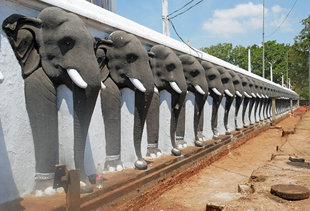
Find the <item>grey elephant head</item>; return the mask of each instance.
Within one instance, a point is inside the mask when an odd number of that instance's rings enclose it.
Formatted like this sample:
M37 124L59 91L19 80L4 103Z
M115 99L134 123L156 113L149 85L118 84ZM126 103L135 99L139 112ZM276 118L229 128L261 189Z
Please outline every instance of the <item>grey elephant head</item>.
M256 98L257 97L255 93L256 93L256 91L254 81L253 79L248 77L247 80L248 78L248 84L250 93L249 93L252 97Z
M251 93L250 95L251 91L249 87L249 82L246 76L242 75L240 75L241 77L241 83L242 81L241 85L242 83L243 93L244 97L248 98L252 98Z
M141 43L134 35L121 31L112 32L107 40L102 40L97 47L97 57L103 58L99 62L102 68L106 62L108 69L102 71L102 81L109 75L119 89L127 87L135 91L135 100L134 123L134 142L136 153L138 159L135 163L136 169L147 169L147 162L142 158L141 149L142 134L147 114L151 103L154 90L154 82L152 72L150 67L148 54L147 52ZM112 108L110 105L103 109L103 113L109 113Z
M164 89L172 93L173 91L179 94L186 93L187 89L187 85L184 76L182 63L175 53L169 48L162 45L156 45L151 48L150 52L153 54L151 57L150 63L153 74L155 85L160 91Z
M4 81L4 77L2 73L0 71L0 84Z
M198 93L202 95L207 95L208 93L208 83L204 76L205 76L205 73L203 68L197 59L196 59L192 56L185 54L179 56L183 66L184 75L187 83L188 89L190 91L194 93Z
M207 79L206 81L205 73L204 69L197 59L192 56L185 54L184 54L179 57L182 63L185 77L188 88L188 90L194 93L195 95L194 125L195 145L200 147L204 146L200 140L198 132L199 126L199 125L202 121L203 113L203 108L208 95L208 88L209 90ZM183 122L181 125L183 125L182 127L182 131L184 131L184 124L185 118L181 118ZM184 132L182 133L178 133L178 130L177 133L184 137ZM183 115L181 116L185 116L185 112L183 108Z
M226 130L226 135L231 135L230 130L228 127L228 117L231 106L233 101L235 97L235 88L233 83L233 79L230 72L232 71L227 69L220 67L218 69L221 74L221 80L226 98L225 104L224 119L224 126Z
M37 19L16 14L11 15L4 21L2 26L8 38L16 56L22 68L22 74L25 84L25 90L26 106L28 113L32 130L35 150L36 168L36 188L40 189L46 187L50 181L45 178L51 179L57 162L58 140L57 97L57 93L56 89L59 85L64 84L72 90L73 94L74 120L74 153L75 167L81 170L81 184L86 184L81 187L81 192L91 192L92 188L86 175L84 169L84 152L87 133L90 121L100 87L99 67L94 52L94 39L87 29L84 23L77 15L70 13L58 8L50 7L41 11Z
M226 69L222 67L219 67L218 69L221 74L220 76L223 87L224 92L227 97L234 97L235 95L235 88L233 82L232 77L230 73L230 70Z
M223 88L221 78L221 74L218 69L218 66L214 65L211 63L206 61L202 61L201 63L205 71L206 77L208 82L210 93L212 97L218 96L222 96L224 91Z
M178 123L179 115L184 103L187 89L186 81L184 76L182 63L175 53L170 49L162 45L156 45L151 48L149 54L150 58L150 64L153 74L155 86L159 91L166 90L171 93L171 109L170 132L170 136L172 147L172 154L176 155L180 155L181 153L177 148L175 140L175 136L176 130ZM158 148L159 110L159 94L154 94L151 106L151 110L148 115L147 119L148 139L148 154L146 155L152 156L152 154L157 154L161 152Z
M242 98L243 96L243 92L242 81L239 75L240 74L233 71L228 72L230 73L232 77L232 80L235 90L236 97L237 96Z

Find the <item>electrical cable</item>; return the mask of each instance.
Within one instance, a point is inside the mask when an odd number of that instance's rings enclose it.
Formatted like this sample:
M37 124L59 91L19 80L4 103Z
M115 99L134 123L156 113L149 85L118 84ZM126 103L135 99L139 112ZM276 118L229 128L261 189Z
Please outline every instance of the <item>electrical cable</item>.
M266 37L270 37L271 36L276 32L277 32L277 31L287 19L289 15L293 9L298 0L295 0L294 4L293 5L286 16L283 20L273 32L266 36Z
M174 31L180 40L191 49L197 53L198 57L201 57L202 56L201 52L198 51L185 42L182 38L178 33L171 19L168 18L168 20L170 23Z
M177 14L170 18L168 19L172 19L178 16L183 14L191 9L199 4L205 0L201 0L199 1L190 7L188 8L184 11Z
M179 9L178 9L171 13L166 16L168 17L177 12L181 10L194 1L195 0L192 0L190 1L183 6Z

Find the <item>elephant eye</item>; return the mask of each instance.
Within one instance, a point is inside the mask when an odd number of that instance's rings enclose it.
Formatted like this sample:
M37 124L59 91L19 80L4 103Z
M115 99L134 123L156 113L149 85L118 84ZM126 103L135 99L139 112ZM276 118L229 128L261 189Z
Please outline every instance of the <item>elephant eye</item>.
M210 80L214 80L216 77L216 75L214 74L212 74L208 76L209 81Z
M176 68L175 64L171 63L171 64L166 65L166 68L168 72L170 72Z
M190 74L192 77L195 77L199 75L200 74L198 70L193 70L195 71L191 71Z
M240 81L236 80L234 81L233 82L234 86L235 85L239 84L239 82Z
M157 72L156 74L159 78L162 74L160 72Z
M132 53L127 55L126 56L127 63L132 63L136 61L138 57L138 56Z
M58 45L61 51L62 55L64 55L70 50L74 47L75 43L75 39L74 41L71 37L66 37L62 38L62 39L58 41Z
M242 82L242 86L246 86L248 84L246 82Z
M224 84L228 83L229 79L230 78L224 78L221 80L223 84Z

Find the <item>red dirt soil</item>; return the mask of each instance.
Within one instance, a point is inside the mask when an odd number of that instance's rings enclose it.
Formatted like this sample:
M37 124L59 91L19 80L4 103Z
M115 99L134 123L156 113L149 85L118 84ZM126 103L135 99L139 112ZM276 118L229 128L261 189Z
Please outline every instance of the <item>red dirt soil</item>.
M166 211L173 210L206 210L206 204L224 205L224 210L292 210L310 210L310 199L299 201L287 201L274 196L270 194L270 187L275 184L283 183L303 185L310 189L310 168L295 167L291 165L287 164L289 155L301 156L307 160L310 161L310 112L307 112L301 120L300 115L306 111L306 108L300 108L294 112L294 117L287 118L277 124L277 125L253 138L241 146L199 172L185 180L180 184L175 185L172 189L166 192L149 204L136 210L162 210ZM244 184L251 183L256 191L252 194L246 195L238 193L238 184ZM249 180L252 174L263 175L264 181L257 182ZM277 159L270 160L273 154ZM296 134L289 134L294 132L294 128L296 128Z

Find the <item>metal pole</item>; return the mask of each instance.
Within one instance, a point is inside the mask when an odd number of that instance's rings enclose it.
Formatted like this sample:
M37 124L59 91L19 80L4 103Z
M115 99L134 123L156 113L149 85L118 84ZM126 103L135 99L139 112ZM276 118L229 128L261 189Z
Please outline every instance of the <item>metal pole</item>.
M284 85L284 76L282 72L282 88Z
M286 79L288 85L288 51L287 49L286 58ZM288 86L287 85L287 87L288 87Z
M270 63L271 67L270 65L270 76L272 83L273 81L273 76L272 63Z
M251 74L251 50L249 45L248 48L248 70Z
M170 37L170 33L168 21L168 0L162 0L162 12L163 28L163 34Z
M264 53L265 55L264 49L265 51L264 46L264 14L265 0L263 0L263 25L262 40L262 45L263 49L262 58L262 72L263 70L262 75L262 77L265 78L265 64Z

